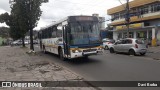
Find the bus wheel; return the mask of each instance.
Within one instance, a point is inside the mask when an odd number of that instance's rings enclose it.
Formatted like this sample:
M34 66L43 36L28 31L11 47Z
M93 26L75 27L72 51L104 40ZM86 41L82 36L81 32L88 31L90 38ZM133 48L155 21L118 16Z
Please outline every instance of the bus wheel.
M65 61L67 59L63 57L65 56L64 55L62 49L59 49L59 56L61 60Z
M88 56L84 56L84 59L88 59Z
M89 61L89 56L85 56L82 58L86 61Z

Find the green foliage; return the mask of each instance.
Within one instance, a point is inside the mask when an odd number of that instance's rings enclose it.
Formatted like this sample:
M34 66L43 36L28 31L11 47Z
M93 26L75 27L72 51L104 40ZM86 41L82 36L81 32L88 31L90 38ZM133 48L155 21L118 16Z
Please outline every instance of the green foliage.
M0 27L0 37L4 38L8 38L9 36L9 31L10 29L6 27Z
M9 14L7 13L3 13L5 14L1 14L0 17L0 23L5 23L10 26L10 22L11 18Z
M17 17L16 18L16 13L14 13L11 11L12 12L10 16L8 13L1 14L0 17L0 23L4 23L5 22L9 27L10 25L10 30L9 31L10 37L11 37L16 40L17 39L21 38L22 37L23 37L26 32L23 32L23 30L21 30L19 26L20 26L19 22L17 21L19 21Z
M42 13L41 9L40 8L41 4L44 3L48 2L48 0L14 0L14 3L11 4L11 14L5 13L0 15L0 23L2 23L6 22L7 25L10 26L10 36L14 39L24 38L26 33L29 31L33 32L33 27L34 29L37 25L38 24L38 20L39 20ZM34 40L31 40L31 44L32 42ZM31 36L29 37L32 37L32 33Z
M40 7L43 2L47 2L49 0L15 0L15 3L13 4L11 10L12 8L11 14L17 16L16 18L18 18L18 21L22 27L25 27L27 29L32 29L37 26L38 22L38 20L39 20L42 13L41 9L40 8Z

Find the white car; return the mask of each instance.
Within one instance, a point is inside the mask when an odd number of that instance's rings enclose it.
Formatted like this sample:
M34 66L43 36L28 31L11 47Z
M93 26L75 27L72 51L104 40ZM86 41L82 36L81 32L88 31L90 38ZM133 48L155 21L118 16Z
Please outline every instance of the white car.
M22 43L22 41L21 40L18 40L14 41L10 44L14 46L15 45L21 45Z
M26 45L29 44L29 41L25 40L24 42Z
M111 39L104 39L102 40L103 42L103 48L107 50L115 43L115 40Z
M123 39L118 41L111 47L110 48L110 53L118 52L129 53L131 55L138 55L136 54L145 55L146 54L148 46L144 43L144 41L140 39L126 38L127 39Z

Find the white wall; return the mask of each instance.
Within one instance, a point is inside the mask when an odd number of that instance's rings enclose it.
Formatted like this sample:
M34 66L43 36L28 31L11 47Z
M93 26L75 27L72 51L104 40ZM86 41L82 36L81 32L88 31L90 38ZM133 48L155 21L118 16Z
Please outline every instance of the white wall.
M116 40L118 39L118 33L117 32L113 32L113 39Z

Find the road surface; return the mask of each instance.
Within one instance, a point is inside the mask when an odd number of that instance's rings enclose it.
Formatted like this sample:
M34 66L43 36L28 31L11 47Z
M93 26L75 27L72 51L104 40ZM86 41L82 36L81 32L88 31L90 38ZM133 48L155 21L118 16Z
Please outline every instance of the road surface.
M131 56L124 54L110 54L109 51L104 51L106 52L101 55L88 57L90 58L86 60L84 59L79 59L64 61L61 60L56 56L52 54L44 54L41 52L42 55L47 58L50 58L50 62L54 62L71 70L77 73L83 77L87 80L94 81L160 81L160 61L156 60L151 59L153 58L148 58L148 56ZM140 90L159 90L160 88L112 88L109 87L104 89L105 90ZM40 50L38 46L35 46L35 50L37 51L41 51Z

